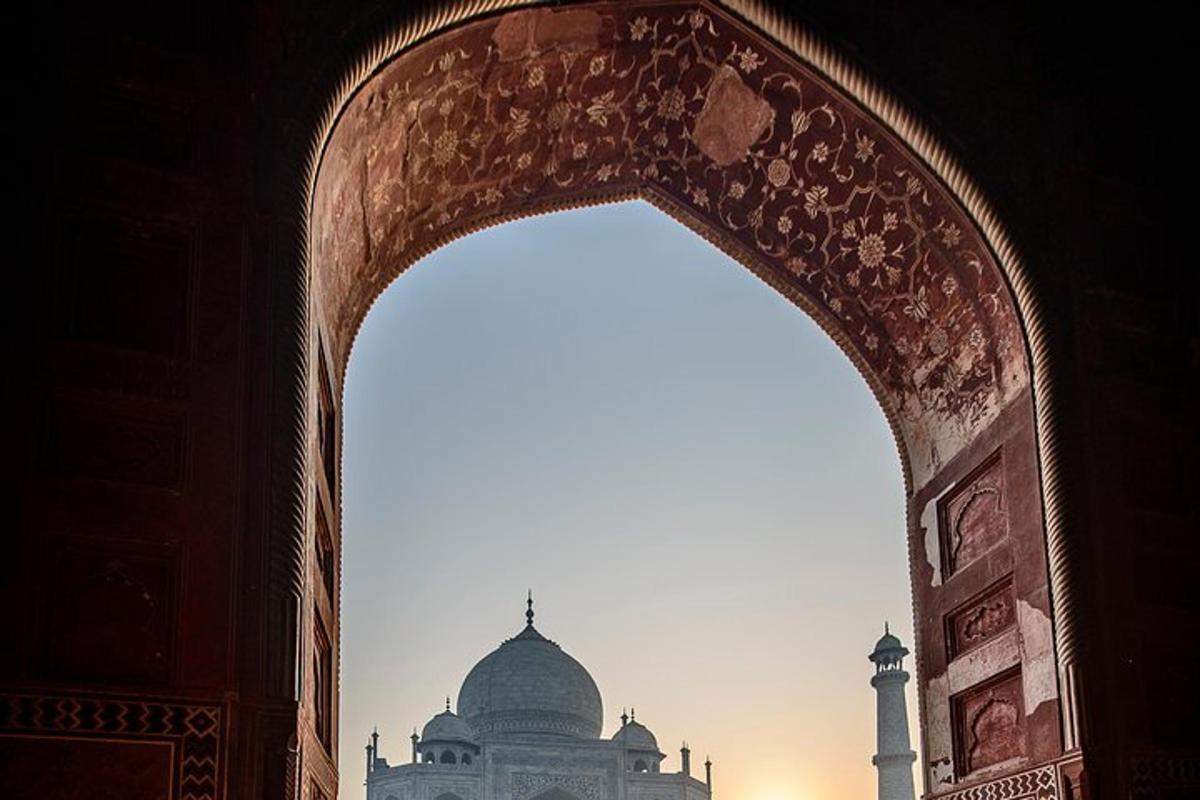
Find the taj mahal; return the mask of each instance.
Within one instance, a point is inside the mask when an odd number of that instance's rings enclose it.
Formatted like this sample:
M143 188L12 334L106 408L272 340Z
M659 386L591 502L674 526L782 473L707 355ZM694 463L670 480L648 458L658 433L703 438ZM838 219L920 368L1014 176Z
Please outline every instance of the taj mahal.
M664 758L654 734L631 714L622 714L620 728L609 738L602 737L603 709L600 691L586 668L535 628L532 596L528 597L525 628L483 658L470 670L459 691L456 712L447 697L445 709L428 721L419 735L413 731L410 762L393 766L380 755L378 734L373 734L367 748L366 800L661 800L712 800L712 761L705 759L705 781L692 777L689 747L682 745L678 772L663 771Z

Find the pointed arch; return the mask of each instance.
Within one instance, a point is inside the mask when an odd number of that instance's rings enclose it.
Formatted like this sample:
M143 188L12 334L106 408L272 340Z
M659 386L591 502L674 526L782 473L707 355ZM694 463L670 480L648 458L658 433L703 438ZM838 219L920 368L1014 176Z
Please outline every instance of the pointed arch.
M1030 622L1046 646L1023 664L1037 711L1062 732L1057 751L1077 747L1076 648L1071 554L1061 499L1046 335L1036 298L1015 247L977 187L922 124L846 59L757 0L646 3L618 8L583 2L552 10L518 0L484 0L418 16L385 33L346 73L319 116L305 167L300 249L304 267L284 304L281 335L295 355L296 404L281 410L282 441L296 440L295 460L277 462L280 518L301 542L311 524L315 454L306 445L319 402L311 378L320 362L340 387L354 334L376 296L414 261L458 236L520 216L635 197L652 203L734 257L816 320L863 373L891 424L906 473L915 611L945 614L938 550L943 499L999 446L1006 471L1020 478L1017 529L1043 540L1043 553L1022 566ZM937 629L918 625L916 646L923 718L932 732L948 727L948 687L939 676ZM445 87L450 77L465 95L504 97L492 118L472 120ZM672 48L684 41L702 55L685 78L672 64ZM657 73L676 77L653 85L638 82L648 59L665 59ZM572 53L571 68L553 74L547 54ZM946 751L949 734L938 734L926 757ZM285 539L283 560L298 545ZM546 81L557 81L553 103Z

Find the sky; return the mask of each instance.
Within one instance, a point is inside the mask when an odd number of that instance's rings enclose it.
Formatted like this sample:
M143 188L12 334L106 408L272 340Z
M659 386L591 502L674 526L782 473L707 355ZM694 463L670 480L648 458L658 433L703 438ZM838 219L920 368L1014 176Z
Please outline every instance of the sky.
M363 798L363 747L373 725L381 732L381 753L394 764L409 760L409 734L442 709L476 662L523 627L526 590L533 589L537 627L588 668L604 699L605 737L616 731L623 708L633 707L668 756L662 771L678 771L680 742L688 740L696 765L712 757L715 800L861 800L875 795L875 709L868 655L886 622L912 646L901 465L883 413L851 362L808 316L727 256L648 204L631 202L514 221L455 241L414 265L380 296L357 337L349 364L345 394L340 758L342 800ZM910 728L916 741L916 698L909 683Z

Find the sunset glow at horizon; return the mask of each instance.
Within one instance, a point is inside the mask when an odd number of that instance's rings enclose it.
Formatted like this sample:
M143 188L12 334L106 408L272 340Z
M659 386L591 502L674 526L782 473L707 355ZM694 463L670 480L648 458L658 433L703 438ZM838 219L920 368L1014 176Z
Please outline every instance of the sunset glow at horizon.
M692 747L692 775L703 780L705 756L711 756L716 800L861 800L875 797L875 701L868 655L887 622L913 650L902 467L882 410L848 357L808 316L736 262L651 206L636 201L512 222L453 242L415 265L380 297L357 335L345 388L340 766L342 800L363 798L363 747L374 725L381 731L381 752L393 765L409 761L409 735L445 706L474 664L523 627L526 589L533 591L536 628L586 667L601 690L605 738L617 730L623 708L633 708L667 755L663 772L679 770L681 741ZM908 708L914 749L918 751L916 695L909 683Z

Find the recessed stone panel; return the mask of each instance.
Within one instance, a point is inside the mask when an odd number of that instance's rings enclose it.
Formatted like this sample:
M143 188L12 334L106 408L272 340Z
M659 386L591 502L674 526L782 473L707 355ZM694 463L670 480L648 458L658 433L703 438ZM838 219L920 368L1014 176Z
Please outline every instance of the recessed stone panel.
M66 477L108 481L177 490L182 486L184 451L184 424L180 418L149 413L144 416L105 405L65 401L51 407L46 428L43 462L48 471Z
M57 302L55 325L60 338L170 357L186 355L190 286L197 255L197 238L193 227L175 222L122 217L108 212L88 211L64 215L59 224L58 284L55 295Z
M947 620L947 641L952 659L974 649L1012 627L1016 622L1016 605L1010 578L990 589L983 595L950 614Z
M953 699L956 764L956 771L962 777L984 769L1020 759L1025 755L1025 718L1021 675L1019 670L1014 670L986 683L964 692Z
M177 559L170 548L104 541L71 541L57 545L46 597L48 613L43 634L47 671L58 678L122 685L164 685L170 681L173 661L177 575Z
M997 453L961 482L961 487L947 494L940 504L939 518L944 574L950 576L970 564L1008 537L1008 529L1002 456Z
M90 92L79 92L71 99L76 105L75 125L72 130L63 132L65 149L104 158L113 158L148 167L183 173L191 172L195 167L197 122L186 108L146 92L117 89L98 89Z

